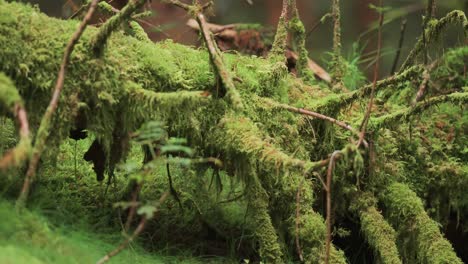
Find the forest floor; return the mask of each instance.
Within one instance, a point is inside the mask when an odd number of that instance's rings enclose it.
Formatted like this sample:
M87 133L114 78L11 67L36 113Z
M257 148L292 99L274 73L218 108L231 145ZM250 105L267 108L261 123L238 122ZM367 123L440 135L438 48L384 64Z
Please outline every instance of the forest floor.
M91 165L82 159L83 154L90 143L91 139L77 141L67 140L56 153L56 164L42 163L39 178L27 208L20 213L16 210L14 205L15 191L21 182L22 176L15 179L3 179L0 185L0 215L2 219L0 223L0 263L5 264L74 263L94 263L121 243L125 239L118 227L109 220L116 215L110 204L102 201L95 203L104 192L106 184L97 182ZM174 245L147 250L140 241L136 241L121 253L111 259L109 263L227 263L233 261L215 256L204 257L198 256L187 249L181 249ZM9 137L7 129L10 125L8 121L0 132L4 139ZM142 159L141 151L135 150L128 159ZM112 196L115 186L111 186L108 196ZM122 180L117 184L123 184Z
M20 214L17 213L12 203L5 201L0 201L0 213L3 219L0 223L0 263L9 264L72 263L93 263L99 259L116 246L121 240L119 234L98 234L88 230L82 229L73 230L65 226L55 226L37 210L28 210ZM151 253L145 252L138 244L133 244L128 249L111 259L110 263L194 263L206 263L206 260L202 260L195 257L185 256L183 252L180 256L165 256L164 253ZM210 263L225 263L221 260L210 260Z

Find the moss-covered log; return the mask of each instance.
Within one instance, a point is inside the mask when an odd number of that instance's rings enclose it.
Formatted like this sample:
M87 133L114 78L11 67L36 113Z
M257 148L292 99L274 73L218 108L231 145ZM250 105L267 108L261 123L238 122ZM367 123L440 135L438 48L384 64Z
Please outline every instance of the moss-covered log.
M189 144L200 157L218 157L223 161L225 174L237 177L245 189L247 202L255 211L249 215L256 245L255 249L262 259L269 263L282 263L289 259L295 245L289 242L297 234L303 249L305 262L318 263L323 261L325 241L325 228L319 199L314 199L313 194L323 188L320 182L321 167L327 164L328 153L353 145L353 134L321 120L315 120L271 106L266 101L310 109L343 121L363 119L357 103L371 91L370 84L349 93L333 93L329 87L313 85L288 73L282 61L223 53L223 65L230 71L244 108L234 108L225 98L211 95L217 88L217 80L207 50L196 49L166 41L155 44L138 35L117 31L106 37L106 44L99 57L94 56L93 47L99 28L90 27L84 34L71 57L59 108L52 125L50 146L57 146L66 138L71 128L85 128L100 141L108 155L119 153L119 157L109 157L107 163L117 163L126 150L124 144L116 144L116 138L126 138L144 122L155 119L163 121L170 136L187 138ZM40 120L46 108L65 45L78 24L74 19L66 21L47 17L34 8L21 4L0 0L0 70L13 81L30 117L32 131L36 132ZM391 219L403 219L404 225L397 225L392 221L397 230L416 222L418 227L405 233L408 237L415 236L416 249L409 248L422 262L443 263L440 255L455 263L460 263L449 243L443 238L434 221L430 219L416 195L408 190L405 184L386 186L381 178L369 178L373 170L385 170L385 163L362 173L362 152L368 154L368 149L346 151L336 169L341 170L354 162L351 171L345 175L336 174L333 193L337 216L346 215L349 209L342 206L350 189L362 188L363 192L375 193L386 190L385 195L377 197L385 203L383 215L389 215ZM378 211L375 204L369 205L357 198L353 214L359 216L362 230L379 258L386 263L399 263L393 230ZM377 133L410 115L426 111L429 105L448 101L463 104L467 102L466 92L459 86L466 82L460 74L446 83L458 93L429 98L411 109L387 102L378 104L369 130ZM420 65L413 65L404 71L377 83L377 93L397 85L407 90L411 90L410 80L419 81L419 74L424 68ZM379 144L377 154L400 161L397 155L392 156L402 144L395 139L390 145ZM332 246L331 263L346 263L344 252ZM437 68L443 78L461 69L459 64ZM295 201L296 192L305 176L307 184L303 184L303 199L298 206ZM392 176L401 179L398 171L392 171ZM296 218L296 207L300 213L300 220ZM295 26L301 26L298 20L294 20ZM453 54L459 60L464 55ZM401 134L401 130L394 130L394 134ZM296 232L296 219L300 228ZM298 39L302 47L304 40Z

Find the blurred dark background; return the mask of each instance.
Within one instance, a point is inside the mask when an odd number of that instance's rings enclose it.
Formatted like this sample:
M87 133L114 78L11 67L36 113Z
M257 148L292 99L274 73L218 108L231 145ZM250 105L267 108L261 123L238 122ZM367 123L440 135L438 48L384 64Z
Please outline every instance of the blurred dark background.
M342 28L343 56L349 60L356 59L356 54L361 54L360 70L370 74L370 66L375 55L377 30L375 30L378 18L378 14L368 6L372 4L378 5L378 0L342 0ZM426 0L384 0L384 6L390 7L386 15L383 31L383 40L380 77L388 75L397 49L400 36L400 29L402 20L407 18L407 27L400 62L404 59L422 31L422 17L425 11ZM220 24L241 23L256 23L270 27L275 27L281 11L282 0L215 0L214 10L209 22ZM153 11L153 16L144 19L149 23L142 24L152 40L157 41L170 38L177 42L190 45L197 45L198 35L185 25L189 17L185 11L171 5L163 4L157 0L152 0L145 8ZM332 50L332 24L329 20L317 27L309 35L307 39L307 47L312 59L323 65L326 60L325 52ZM331 0L297 0L300 14L307 31L311 30L321 17L330 10ZM50 15L67 19L82 4L82 0L30 0L25 2L38 4L41 10ZM468 13L468 0L438 0L437 5L436 16L441 17L453 9L459 9ZM442 52L444 48L463 43L463 31L461 27L448 30L437 45ZM106 0L118 8L122 8L128 0ZM359 51L353 53L353 47Z

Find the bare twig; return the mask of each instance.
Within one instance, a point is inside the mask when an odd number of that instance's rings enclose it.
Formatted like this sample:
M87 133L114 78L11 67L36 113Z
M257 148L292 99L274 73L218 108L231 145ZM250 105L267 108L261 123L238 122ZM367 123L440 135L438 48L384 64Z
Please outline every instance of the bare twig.
M67 66L69 65L70 57L76 44L86 28L92 16L96 9L99 0L92 0L88 11L80 25L71 38L66 47L58 75L52 98L46 111L41 121L33 150L32 158L29 165L21 192L16 205L22 206L26 202L29 192L30 186L33 182L40 157L45 147L46 141L49 134L53 116L58 106L58 103L62 89L63 89Z
M129 237L116 248L97 261L96 264L101 264L105 263L111 259L114 256L118 254L126 248L139 234L143 231L148 220L149 220L146 215L143 215L141 220L137 227L134 231L130 237ZM169 191L167 191L159 198L158 203L158 205L160 205L166 200L169 195Z
M400 36L399 40L398 47L394 60L391 70L391 75L393 75L396 71L397 65L400 57L403 44L404 40L404 35L406 31L407 21L406 17L405 19L402 20L400 31Z
M170 165L168 161L166 164L166 169L169 185L170 192L171 194L178 203L181 210L183 210L183 207L180 199L173 185L172 177L170 171ZM169 158L169 154L167 154L167 158Z
M124 231L126 232L130 229L133 218L136 212L137 202L139 192L140 193L142 185L142 183L136 183L136 184L132 193L131 206L130 204L129 213L124 227Z
M372 87L371 94L365 115L362 123L360 129L361 131L358 143L357 144L358 148L361 145L364 139L366 131L366 129L372 110L375 93L377 82L379 70L379 66L381 50L382 42L382 28L384 17L383 10L380 10L379 15L379 26L378 33L377 54L377 58L374 69L374 77ZM380 7L382 7L382 0L379 1Z
M325 263L327 264L329 263L330 255L331 240L332 235L331 226L332 211L331 209L332 205L331 198L332 200L331 193L332 178L333 170L335 165L335 161L337 157L337 155L341 154L341 151L334 151L331 156L330 158L328 167L327 172L327 178L326 201L326 213L327 211L326 220L326 244Z
M312 26L306 34L306 38L309 38L314 31L320 26L320 24L324 23L328 18L332 17L331 13L325 13L321 18L316 20Z

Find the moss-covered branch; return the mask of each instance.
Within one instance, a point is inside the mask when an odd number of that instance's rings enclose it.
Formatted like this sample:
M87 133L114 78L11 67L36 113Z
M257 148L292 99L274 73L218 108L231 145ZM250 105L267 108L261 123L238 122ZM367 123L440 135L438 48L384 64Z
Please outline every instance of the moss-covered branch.
M31 150L31 144L29 128L29 124L23 101L12 81L0 71L0 109L5 108L15 117L19 126L19 130L20 140L16 147L10 150L2 157L0 157L0 170L2 170L19 165L29 158Z
M401 264L401 262L396 244L397 239L395 231L383 217L381 213L376 209L375 205L377 201L371 194L359 192L351 202L353 209L359 217L361 226L361 230L364 234L368 243L372 246L382 263L387 264Z
M382 199L387 209L387 213L394 226L400 232L409 232L415 234L416 256L419 262L433 264L447 263L448 264L461 264L463 263L456 255L451 245L443 236L440 232L438 224L428 216L424 209L421 199L405 184L397 183L393 183L388 186L382 195Z
M267 263L283 263L281 250L276 232L271 220L269 213L268 195L258 181L254 180L249 186L247 191L249 198L251 211L253 212L251 217L255 228L255 235L260 245L259 253L263 261ZM249 175L252 177L257 177L254 175Z
M271 50L269 56L273 61L285 62L286 58L284 55L286 48L288 38L288 34L289 26L288 27L289 14L291 7L291 0L283 0L282 7L282 11L279 19L275 36Z
M389 114L371 119L370 127L374 130L394 124L399 120L403 119L407 119L412 116L421 113L427 109L431 107L441 103L466 104L468 103L468 92L456 92L451 94L434 97L420 102L415 104L414 106L399 110Z
M122 23L129 20L132 14L146 2L146 0L130 0L126 6L118 13L106 21L100 28L98 32L92 41L92 48L96 55L101 55L103 51L107 41L110 36L116 29L120 27Z
M401 69L405 69L409 67L414 63L417 58L425 49L426 45L431 43L438 38L446 27L458 24L461 24L464 29L465 38L468 38L468 21L466 16L463 11L456 10L447 14L446 16L439 20L432 20L427 23L427 27L423 33L423 37L420 38L415 46L408 56L404 63L402 64Z
M310 81L314 79L314 75L309 66L309 60L308 51L306 48L306 33L304 25L301 20L299 14L299 10L298 12L297 6L294 5L293 13L293 17L289 23L290 24L290 28L293 34L295 45L296 43L296 48L298 52L298 59L296 65L298 76L302 78L306 81Z

